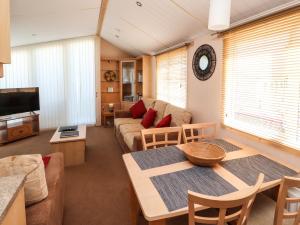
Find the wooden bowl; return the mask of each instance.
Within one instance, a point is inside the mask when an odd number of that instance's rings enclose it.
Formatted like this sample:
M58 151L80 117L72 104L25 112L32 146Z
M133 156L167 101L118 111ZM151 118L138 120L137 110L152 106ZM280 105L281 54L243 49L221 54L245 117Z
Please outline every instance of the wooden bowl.
M186 157L188 158L188 160L194 164L202 166L213 166L219 162L226 156L224 149L214 144L203 142L193 142L182 145L182 148Z

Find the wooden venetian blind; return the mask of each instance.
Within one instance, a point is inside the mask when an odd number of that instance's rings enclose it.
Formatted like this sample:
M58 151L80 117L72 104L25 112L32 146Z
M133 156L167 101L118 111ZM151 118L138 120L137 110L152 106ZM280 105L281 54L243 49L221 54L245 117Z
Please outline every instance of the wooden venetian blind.
M224 105L223 118L224 124L239 130L300 150L300 8L296 8L289 11L278 14L233 30L224 34L224 51L223 55L224 77L223 95Z
M156 95L157 99L159 99L180 107L186 107L187 89L187 47L183 47L160 55L156 56L157 70L157 82Z

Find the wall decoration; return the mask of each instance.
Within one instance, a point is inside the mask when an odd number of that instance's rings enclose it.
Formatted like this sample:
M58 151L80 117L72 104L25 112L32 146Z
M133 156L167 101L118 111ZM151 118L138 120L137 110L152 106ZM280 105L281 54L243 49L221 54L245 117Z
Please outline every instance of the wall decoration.
M206 44L204 44L199 47L196 51L193 57L193 66L192 64L194 74L197 78L198 79L202 81L208 80L213 74L215 70L216 64L216 55L214 50L210 45Z
M114 91L113 87L107 87L107 92L109 93L113 93Z
M117 78L117 76L115 72L111 70L109 70L105 72L104 75L104 79L109 82L115 81Z

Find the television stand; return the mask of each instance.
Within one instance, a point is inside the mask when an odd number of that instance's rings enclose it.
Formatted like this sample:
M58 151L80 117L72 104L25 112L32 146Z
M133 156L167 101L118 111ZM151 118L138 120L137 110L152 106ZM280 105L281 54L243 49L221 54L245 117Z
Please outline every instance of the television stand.
M22 113L24 114L19 114L14 116L4 117L0 117L0 145L19 140L21 139L39 134L39 114L31 113Z

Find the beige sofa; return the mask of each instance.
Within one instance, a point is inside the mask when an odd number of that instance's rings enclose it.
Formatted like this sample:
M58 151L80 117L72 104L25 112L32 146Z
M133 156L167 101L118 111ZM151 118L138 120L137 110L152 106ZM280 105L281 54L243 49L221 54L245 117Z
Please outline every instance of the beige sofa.
M143 150L140 131L145 128L141 124L142 119L135 119L131 118L131 115L129 111L115 111L115 117L114 122L115 130L115 134L124 152L129 152ZM171 126L181 126L182 124L186 124L191 123L192 118L192 114L186 110L172 105L163 101L159 100L151 99L147 98L143 98L143 101L147 109L152 108L157 111L157 115L153 126L157 125L162 118L171 113L172 117Z

